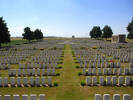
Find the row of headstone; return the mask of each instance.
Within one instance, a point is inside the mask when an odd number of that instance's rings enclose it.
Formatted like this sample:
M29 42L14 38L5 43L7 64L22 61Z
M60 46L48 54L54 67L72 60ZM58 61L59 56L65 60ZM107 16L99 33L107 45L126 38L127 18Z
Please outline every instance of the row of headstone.
M46 85L51 86L52 86L52 79L53 78L49 77L47 79L44 77L39 78L41 77L34 77L36 78L32 77L29 78L27 77L22 78L20 77L14 78L16 77L11 77L9 80L8 77L2 77L4 78L0 77L0 87L8 87L9 86L14 87L18 86L16 87L29 86L48 86Z
M91 86L99 86L97 85L104 86L133 86L133 77L127 76L123 77L125 76L117 76L119 77L115 76L111 76L113 77L109 76L105 76L107 77L101 76L100 76L98 80L98 77L94 76L93 77L89 76L87 77L86 78L86 85Z
M123 98L121 99L121 95L119 94L113 94L113 100L128 100L132 100L132 96L129 94L123 94ZM112 100L111 97L111 95L109 94L103 94L103 98L101 94L95 94L94 96L94 100Z
M8 72L8 76L11 76L9 77L14 76L55 76L56 75L54 67L53 69L9 69Z
M62 50L45 50L41 52L38 54L38 55L31 58L31 62L46 62L44 63L48 62L52 63L56 62L57 63L58 62L62 52ZM63 49L63 48L62 47L62 49Z
M83 68L82 73L84 75L88 75L86 76L93 75L133 75L133 68L87 68L89 69Z
M45 94L38 94L40 95L35 94L31 94L30 96L27 94L21 95L21 96L18 94L16 94L12 96L10 95L3 95L3 99L1 94L0 96L0 100L46 100L46 98Z
M34 63L35 64L31 63L27 63L29 64L19 64L19 69L29 69L36 68L36 69L38 68L42 69L53 68L57 68L57 66L58 68L57 63L38 63L40 64Z
M10 64L4 64L0 63L0 70L10 69Z
M80 68L120 68L121 66L120 62L100 62L102 63L98 62L97 63L95 62L90 61L88 66L88 63L85 62L83 66L83 63L80 63Z
M17 49L12 49L11 47L11 49L2 51L3 54L5 51L7 51L5 55L3 56L5 57L0 57L0 62L5 64L9 64L7 63L12 64L17 64L21 61L26 59L28 57L32 55L37 51L33 50L18 50L17 52Z
M0 62L4 64L17 64L22 60L24 59L18 56L15 57L3 58L5 60L1 60Z

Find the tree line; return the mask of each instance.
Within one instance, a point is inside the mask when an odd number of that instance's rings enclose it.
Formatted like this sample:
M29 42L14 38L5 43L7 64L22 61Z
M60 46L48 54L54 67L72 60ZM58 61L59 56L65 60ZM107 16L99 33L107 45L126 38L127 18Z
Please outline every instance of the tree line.
M1 44L4 43L9 43L11 41L10 38L10 34L9 30L7 26L7 24L3 18L4 17L0 17L0 46L1 48ZM28 40L30 42L32 40L38 40L43 39L43 34L41 30L39 29L34 30L36 31L30 31L32 30L28 27L27 27L25 28L24 29L24 33L22 34L23 38L24 39Z
M43 39L43 34L41 30L39 29L34 30L36 31L31 31L30 27L25 27L24 29L24 33L22 34L23 38L24 39L28 40L30 42L32 40L39 40Z
M94 26L90 32L89 34L91 38L107 38L105 39L110 38L111 38L113 34L113 32L110 26L106 25L105 25L103 29L101 30L100 26ZM133 17L131 21L126 28L128 32L127 38L129 39L133 39Z
M91 39L92 38L107 38L105 39L112 37L113 33L111 27L107 25L106 24L102 30L101 30L100 26L94 26L90 32Z
M94 26L90 32L90 34L88 34L92 37L90 38L108 38L112 37L113 33L113 32L110 26L106 25L105 26L102 30L101 30L100 26ZM33 31L31 31L30 27L25 27L24 29L24 33L22 34L23 38L24 39L28 40L30 42L32 40L38 40L43 39L43 34L41 30L39 29L37 29ZM7 24L3 18L4 17L0 17L0 48L2 43L6 43L10 42L10 33L8 29ZM126 28L128 32L127 38L129 39L133 39L133 17L131 21Z

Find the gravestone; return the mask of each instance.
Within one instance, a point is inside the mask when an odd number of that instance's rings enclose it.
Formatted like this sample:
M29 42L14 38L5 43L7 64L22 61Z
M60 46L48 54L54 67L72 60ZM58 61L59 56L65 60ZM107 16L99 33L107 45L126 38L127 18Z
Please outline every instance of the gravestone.
M124 75L129 75L129 69L128 68L124 68Z
M35 86L35 84L34 77L30 77L30 86Z
M99 78L99 82L101 86L104 86L104 76L100 76Z
M120 94L114 94L113 96L113 100L120 100Z
M96 68L92 68L92 75L96 75Z
M103 68L103 74L106 75L107 75L108 71L107 68Z
M39 96L39 100L45 100L45 94L40 94Z
M31 94L30 96L30 100L37 100L37 95L35 94Z
M112 75L113 73L112 68L108 68L108 75Z
M15 78L13 77L10 78L10 83L13 88L15 85Z
M118 68L113 68L113 75L118 75Z
M24 68L22 73L25 78L26 75L26 70Z
M51 86L52 86L52 78L50 77L48 77L48 85Z
M45 69L42 69L42 76L45 76L46 74Z
M92 84L92 80L90 76L89 75L86 79L86 84L90 86Z
M18 76L23 76L21 74L22 70L20 69L18 69Z
M23 84L24 86L28 86L28 79L29 78L25 77L23 79Z
M117 85L118 81L117 82L117 77L116 76L112 76L112 85L115 86Z
M28 95L22 95L22 100L28 100Z
M92 77L92 82L93 86L96 86L97 84L97 77L95 76Z
M97 75L102 75L102 71L101 68L98 68L98 72Z
M112 84L111 80L111 76L106 76L106 85L108 86L112 85L111 82Z
M125 84L126 86L130 86L131 80L130 76L126 76L125 79Z
M118 82L119 86L122 86L124 83L124 77L123 76L119 76L118 78Z
M123 68L119 68L119 75L123 75Z
M11 95L4 95L4 100L11 100Z
M131 100L131 96L128 94L124 94L123 96L123 100Z
M133 68L129 68L129 71L130 75L133 75Z
M103 96L103 100L110 100L111 98L110 99L110 94L104 94Z
M42 77L41 80L43 86L47 85L46 84L45 77Z
M94 100L102 100L102 98L101 94L95 94Z
M35 76L35 69L32 69L32 76Z
M91 75L92 75L92 70L91 69L93 68L88 68L88 73L86 74Z
M35 80L35 84L36 86L40 86L40 77L36 77Z
M37 76L40 76L40 69L37 69Z
M21 84L21 77L17 77L17 86L19 86L20 88Z
M13 95L13 100L20 100L20 96L18 95Z
M8 86L8 79L9 78L5 77L3 79L3 86L6 87Z

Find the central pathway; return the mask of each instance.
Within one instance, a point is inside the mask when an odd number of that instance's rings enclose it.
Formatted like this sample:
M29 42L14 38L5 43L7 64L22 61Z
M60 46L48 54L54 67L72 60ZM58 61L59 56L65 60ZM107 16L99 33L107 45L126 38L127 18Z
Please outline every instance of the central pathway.
M65 45L64 58L64 62L63 69L61 73L60 83L58 92L60 93L57 93L57 100L84 100L81 98L83 98L80 88L80 82L79 78L77 74L78 73L75 67L74 62L72 55L71 45Z

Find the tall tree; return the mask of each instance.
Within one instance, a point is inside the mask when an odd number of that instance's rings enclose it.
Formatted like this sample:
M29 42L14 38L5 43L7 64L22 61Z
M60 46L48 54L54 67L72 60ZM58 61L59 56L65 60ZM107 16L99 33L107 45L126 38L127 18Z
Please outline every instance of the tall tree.
M43 32L42 34L41 30L37 29L34 31L34 35L36 40L43 39Z
M1 48L1 43L6 43L10 42L10 36L7 25L5 22L5 20L3 20L3 17L0 17L0 46Z
M34 39L34 34L29 27L25 27L27 28L24 28L24 33L21 35L23 35L23 39L27 39L29 42Z
M99 26L94 26L90 32L91 39L92 38L100 38L102 34L102 32Z
M127 38L132 39L133 39L133 17L130 23L129 23L127 27L127 31L129 32Z
M104 38L108 38L112 37L113 33L111 27L110 27L107 25L105 25L102 31L103 31L102 36Z

